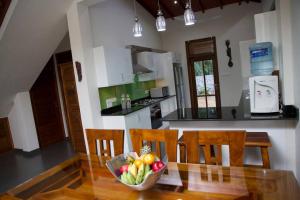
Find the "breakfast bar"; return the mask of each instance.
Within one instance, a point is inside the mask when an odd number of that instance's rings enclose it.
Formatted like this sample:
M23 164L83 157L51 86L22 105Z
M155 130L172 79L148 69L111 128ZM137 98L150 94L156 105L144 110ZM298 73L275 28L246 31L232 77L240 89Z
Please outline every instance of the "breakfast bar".
M294 145L295 134L292 130L295 128L298 117L298 110L293 106L286 106L283 110L288 110L288 112L277 113L273 114L254 115L250 113L249 100L242 97L238 106L234 107L229 107L201 109L201 108L196 111L190 108L178 109L163 118L164 122L169 124L170 129L175 129L179 130L179 143L181 143L180 139L182 135L183 131L194 130L245 130L249 133L254 133L256 136L261 138L267 134L270 144L256 145L245 143L245 164L250 165L265 165L266 162L262 163L264 159L263 152L260 150L265 151L263 147L269 147L270 167L273 169L278 169L295 170L296 166L292 159L296 153L295 145ZM178 154L178 159L183 159L182 154ZM228 154L224 157L228 158Z

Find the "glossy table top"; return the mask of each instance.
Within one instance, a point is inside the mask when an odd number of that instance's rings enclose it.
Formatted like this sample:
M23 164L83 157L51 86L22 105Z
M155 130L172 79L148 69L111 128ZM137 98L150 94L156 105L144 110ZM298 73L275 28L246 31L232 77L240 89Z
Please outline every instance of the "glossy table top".
M85 155L79 155L69 160L68 160L19 186L7 192L6 196L1 198L12 199L16 198L23 199L173 199L177 200L182 199L270 199L274 200L279 199L300 199L299 192L299 187L293 173L289 171L256 169L254 168L230 167L213 166L194 164L172 163L168 163L168 167L164 174L156 185L151 189L141 192L132 190L116 180L110 173L104 164L96 157L89 157Z

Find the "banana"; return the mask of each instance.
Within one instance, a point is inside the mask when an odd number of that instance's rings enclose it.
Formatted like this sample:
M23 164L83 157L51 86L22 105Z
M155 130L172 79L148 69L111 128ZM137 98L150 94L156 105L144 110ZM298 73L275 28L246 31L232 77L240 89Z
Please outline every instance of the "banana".
M129 184L127 180L127 172L124 172L121 176L121 182L126 183L124 184Z
M126 178L127 178L128 184L133 185L135 185L135 180L134 176L130 173L127 173Z
M128 172L131 173L131 176L132 174L135 179L137 176L137 169L136 165L132 164L131 164L128 169Z
M150 170L150 165L147 164L145 167L145 170L144 174L148 173L151 169Z
M153 173L153 171L151 170L146 173L145 174L144 179L148 178L146 177Z
M139 184L143 181L145 171L145 167L144 163L142 164L141 164L140 168L139 166L137 177L135 183L136 184L138 185Z

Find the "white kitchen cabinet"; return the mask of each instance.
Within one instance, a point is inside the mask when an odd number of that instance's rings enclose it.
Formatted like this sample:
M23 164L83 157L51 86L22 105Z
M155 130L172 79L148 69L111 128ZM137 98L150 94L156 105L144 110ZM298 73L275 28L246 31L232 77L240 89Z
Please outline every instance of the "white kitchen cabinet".
M131 53L129 49L121 48L114 48L101 46L94 48L94 62L96 70L97 82L97 87L104 87L132 83L133 81L133 75L132 62Z
M162 117L164 117L177 109L176 96L175 96L173 97L172 97L160 102ZM163 124L161 128L159 129L165 129L169 128L169 122L163 122Z
M160 102L161 109L162 115L162 117L164 117L177 109L176 96L175 96L173 97L172 97Z
M121 129L125 130L124 145L124 153L132 151L132 147L131 142L129 131L131 129L151 129L151 118L150 109L151 108L147 107L129 114L124 116L103 116L103 128L106 129Z

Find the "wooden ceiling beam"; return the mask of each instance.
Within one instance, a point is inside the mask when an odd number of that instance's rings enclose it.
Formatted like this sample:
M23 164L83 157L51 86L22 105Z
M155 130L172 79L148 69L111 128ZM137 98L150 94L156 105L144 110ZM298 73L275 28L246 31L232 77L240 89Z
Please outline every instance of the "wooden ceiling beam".
M223 7L224 3L223 5L223 0L218 0L220 5L220 8L223 9Z
M167 5L166 7L166 4L161 0L160 2L160 6L162 10L163 11L168 15L174 20L175 15Z
M136 0L139 4L143 6L155 19L157 15L157 11L154 11L149 8L144 2L143 0Z
M205 13L205 8L202 2L202 0L198 0L200 6L203 13Z
M178 0L178 4L180 5L183 10L185 10L185 2L184 4L183 0Z

